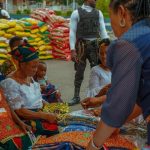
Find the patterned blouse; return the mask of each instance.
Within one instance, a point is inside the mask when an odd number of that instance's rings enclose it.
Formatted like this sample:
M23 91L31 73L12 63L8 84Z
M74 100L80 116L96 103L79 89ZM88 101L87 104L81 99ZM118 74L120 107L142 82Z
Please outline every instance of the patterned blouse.
M17 109L23 108L32 109L38 109L42 108L43 104L42 102L42 98L40 90L40 87L38 83L34 81L32 81L34 82L29 84L31 85L21 84L19 83L13 79L9 78L8 78L4 80L0 83L0 85L4 91L5 96L9 104L14 110Z

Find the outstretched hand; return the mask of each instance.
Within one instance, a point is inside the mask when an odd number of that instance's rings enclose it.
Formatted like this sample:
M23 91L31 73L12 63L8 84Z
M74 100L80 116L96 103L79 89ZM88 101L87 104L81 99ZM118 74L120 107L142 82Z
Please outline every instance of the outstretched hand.
M91 112L94 116L99 117L101 114L101 108L96 108L89 111L91 111Z
M101 105L102 104L101 101L100 97L87 97L89 98L85 98L85 99L81 101L81 104L84 109L96 107Z
M46 113L44 119L49 122L52 123L57 123L57 118L56 114L52 113Z

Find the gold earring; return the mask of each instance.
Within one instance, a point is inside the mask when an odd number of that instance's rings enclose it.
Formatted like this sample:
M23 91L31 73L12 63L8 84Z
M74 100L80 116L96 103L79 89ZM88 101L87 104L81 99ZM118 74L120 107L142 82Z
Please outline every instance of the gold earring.
M125 27L126 24L125 19L122 19L119 23L120 27Z

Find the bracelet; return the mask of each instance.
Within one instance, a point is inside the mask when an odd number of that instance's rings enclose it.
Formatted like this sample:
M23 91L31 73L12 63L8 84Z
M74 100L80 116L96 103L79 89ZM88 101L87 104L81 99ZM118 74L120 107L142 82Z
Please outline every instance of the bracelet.
M92 147L98 150L99 150L104 146L97 147L94 143L94 142L92 138L91 143Z

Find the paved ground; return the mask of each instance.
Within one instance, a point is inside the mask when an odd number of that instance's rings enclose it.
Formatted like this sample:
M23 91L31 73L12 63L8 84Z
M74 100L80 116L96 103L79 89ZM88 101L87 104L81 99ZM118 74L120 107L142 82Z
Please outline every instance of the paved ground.
M62 99L66 102L68 102L73 96L74 88L73 84L75 71L74 70L74 63L70 61L69 62L65 61L57 60L49 60L47 61L46 62L48 67L48 71L47 72L49 80L60 89L62 95ZM87 88L89 79L90 69L89 64L87 64L84 80L81 89L81 98L82 100L85 96L85 92ZM71 107L71 110L76 110L81 108L80 105L76 105Z

